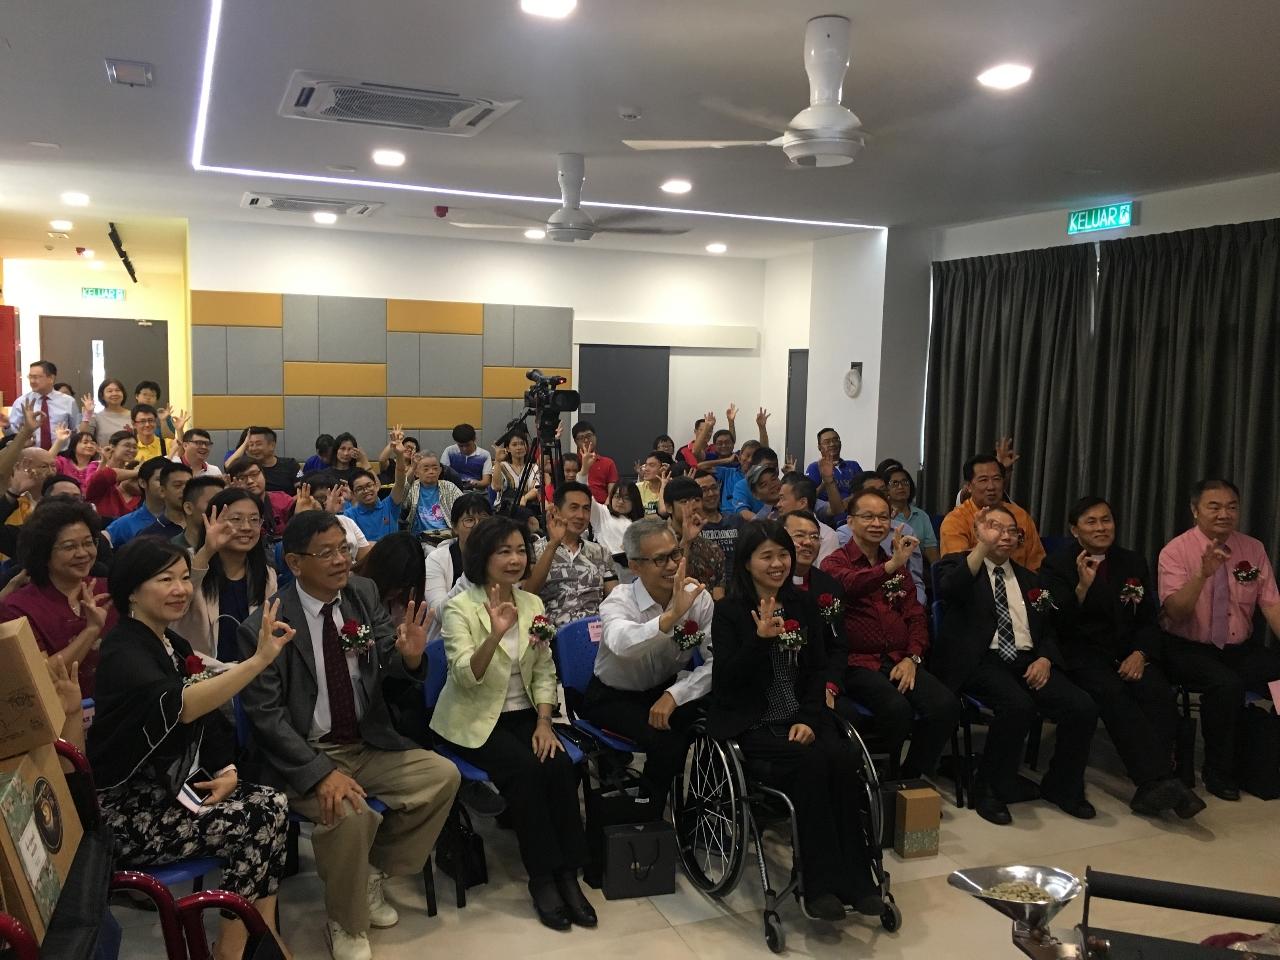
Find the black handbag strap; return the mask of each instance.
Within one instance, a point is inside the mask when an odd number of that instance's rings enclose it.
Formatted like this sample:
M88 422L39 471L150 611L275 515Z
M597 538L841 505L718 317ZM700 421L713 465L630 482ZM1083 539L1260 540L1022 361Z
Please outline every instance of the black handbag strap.
M628 845L631 855L631 871L636 881L643 881L647 879L649 874L660 858L660 845L655 838L653 846L654 851L652 859L646 864L641 864L636 848L636 842L629 840Z

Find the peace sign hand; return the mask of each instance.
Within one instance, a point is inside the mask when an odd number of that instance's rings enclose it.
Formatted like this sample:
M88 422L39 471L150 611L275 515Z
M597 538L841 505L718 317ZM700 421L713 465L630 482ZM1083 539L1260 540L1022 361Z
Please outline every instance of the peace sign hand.
M415 603L411 595L410 599L406 606L404 619L397 630L396 647L411 668L421 659L427 640L430 625L433 619L433 612L428 602Z
M781 612L781 607L775 598L768 597L760 599L758 611L750 611L756 626L758 636L764 639L775 639L783 632L784 622Z

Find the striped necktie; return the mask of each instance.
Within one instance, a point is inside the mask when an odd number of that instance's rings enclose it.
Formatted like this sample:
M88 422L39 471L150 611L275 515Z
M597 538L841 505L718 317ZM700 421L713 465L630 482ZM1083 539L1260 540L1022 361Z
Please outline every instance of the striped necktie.
M996 609L997 629L997 651L1000 657L1009 663L1016 659L1017 650L1005 584L1006 570L1002 565L994 569L993 591Z

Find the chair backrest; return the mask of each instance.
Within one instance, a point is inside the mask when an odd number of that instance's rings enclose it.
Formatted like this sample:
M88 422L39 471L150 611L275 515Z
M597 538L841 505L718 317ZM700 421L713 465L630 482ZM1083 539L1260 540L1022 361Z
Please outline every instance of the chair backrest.
M428 710L433 710L447 679L448 665L443 638L428 642L425 649L427 664L427 676L423 686L424 701Z
M932 619L934 631L934 637L937 638L940 634L941 625L944 611L943 604L941 600L934 600L931 606Z
M596 627L594 641L592 625L600 622L598 615L571 621L560 628L557 633L555 648L561 682L565 688L583 694L593 675L594 663L599 643L598 639L600 627Z

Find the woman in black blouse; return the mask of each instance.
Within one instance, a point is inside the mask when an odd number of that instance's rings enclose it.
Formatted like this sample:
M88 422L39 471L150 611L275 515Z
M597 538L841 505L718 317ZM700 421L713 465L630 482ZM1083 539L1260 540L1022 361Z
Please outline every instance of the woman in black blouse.
M823 700L827 666L826 629L815 602L791 583L796 550L785 528L776 521L752 521L740 533L728 597L717 604L712 629L714 655L708 731L715 738L736 738L747 760L749 774L787 793L796 809L806 911L816 918L833 921L845 918L845 904L868 916L879 916L884 908L874 884L858 814L863 792L856 749L841 734Z
M284 870L287 806L284 795L268 788L239 781L234 763L234 734L219 709L273 661L295 632L275 619L276 603L269 603L254 655L214 676L201 677L203 662L184 639L169 628L184 616L193 598L187 550L159 538L139 537L117 553L108 588L121 620L102 642L94 723L89 730L87 746L105 819L117 839L119 863L129 866L161 865L191 858L213 856L225 860L221 887L253 901L274 933L276 889ZM247 935L242 922L224 918L214 950L216 960L241 958ZM185 806L179 798L187 784L204 801Z

